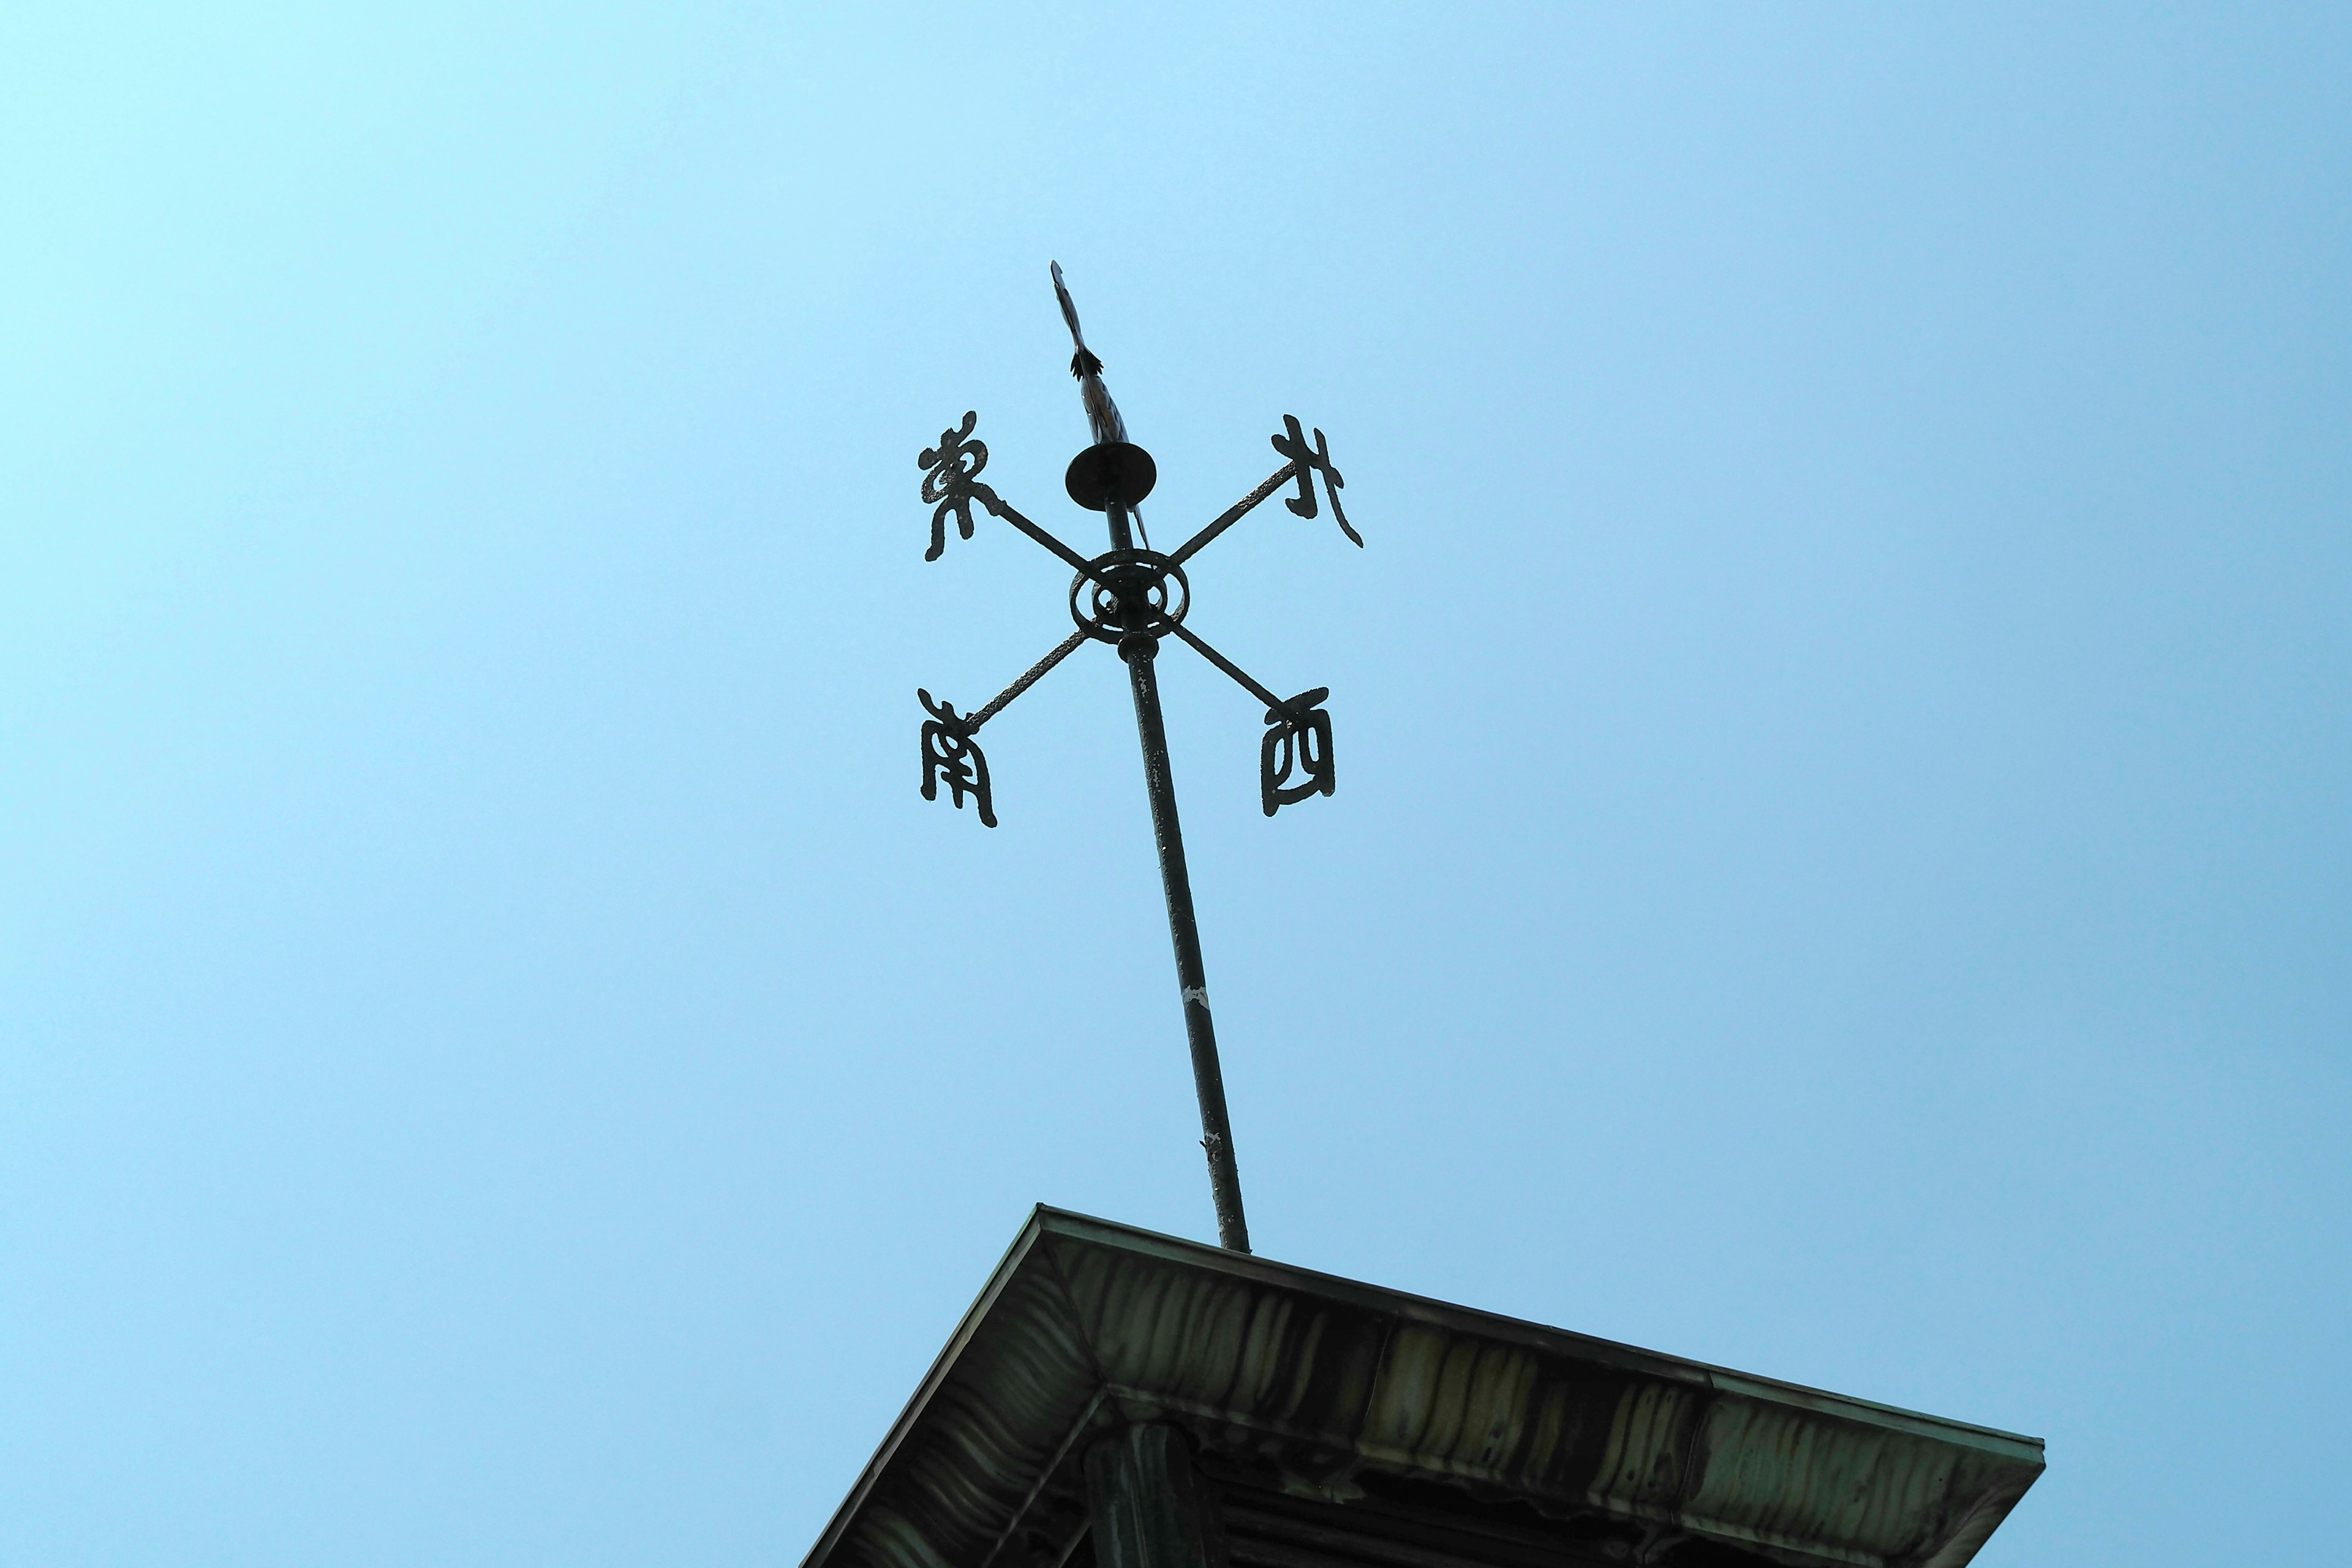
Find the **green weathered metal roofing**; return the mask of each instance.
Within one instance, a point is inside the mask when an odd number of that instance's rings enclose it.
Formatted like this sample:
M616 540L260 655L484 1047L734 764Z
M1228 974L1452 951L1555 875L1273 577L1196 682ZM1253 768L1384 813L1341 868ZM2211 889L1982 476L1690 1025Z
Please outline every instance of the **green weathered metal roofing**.
M811 1552L803 1568L1055 1568L1084 1509L1073 1458L1090 1434L1129 1419L1171 1420L1208 1448L1279 1470L1289 1486L1339 1499L1367 1471L1525 1500L1552 1518L1607 1518L1708 1539L1804 1568L1956 1568L1967 1563L2044 1468L2041 1440L1760 1378L1042 1207L1034 1212Z

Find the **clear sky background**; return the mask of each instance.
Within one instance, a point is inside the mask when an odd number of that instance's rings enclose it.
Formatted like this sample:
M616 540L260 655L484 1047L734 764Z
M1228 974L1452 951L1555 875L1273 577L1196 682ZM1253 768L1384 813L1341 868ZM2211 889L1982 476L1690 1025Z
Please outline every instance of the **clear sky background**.
M1146 521L1178 538L1267 474L1285 412L1328 432L1366 549L1270 506L1199 561L1192 625L1277 689L1331 688L1339 792L1266 821L1255 800L1259 708L1186 653L1162 660L1172 740L1255 1239L1269 1257L2049 1439L2050 1470L1979 1561L1991 1565L2337 1561L2352 1421L2352 16L2342 7L1453 7L116 6L80 0L0 13L0 1560L149 1568L796 1563L1035 1200L1203 1238L1213 1232L1130 712L1117 659L1089 648L988 728L1001 828L918 797L918 686L974 707L1066 631L1064 572L1000 523L929 565L915 452L972 407L1005 497L1075 541L1097 537L1059 483L1085 433L1045 268L1058 258L1160 486Z

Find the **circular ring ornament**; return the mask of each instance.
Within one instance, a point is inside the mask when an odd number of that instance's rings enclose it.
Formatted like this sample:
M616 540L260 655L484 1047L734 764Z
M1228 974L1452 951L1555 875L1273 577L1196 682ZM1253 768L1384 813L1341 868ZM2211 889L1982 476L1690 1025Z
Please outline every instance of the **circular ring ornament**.
M1069 608L1074 623L1094 639L1115 645L1132 634L1156 638L1188 615L1191 598L1188 580L1180 563L1160 552L1143 550L1113 551L1088 562L1087 570L1074 577L1069 595ZM1139 602L1147 611L1141 626L1131 628L1124 621L1129 604Z

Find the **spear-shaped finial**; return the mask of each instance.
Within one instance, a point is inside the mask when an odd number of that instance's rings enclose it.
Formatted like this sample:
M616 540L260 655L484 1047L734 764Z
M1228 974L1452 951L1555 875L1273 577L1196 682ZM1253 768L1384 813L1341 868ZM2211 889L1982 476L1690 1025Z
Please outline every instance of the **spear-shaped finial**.
M1076 351L1071 364L1072 374L1080 382L1083 401L1094 443L1126 442L1129 438L1119 413L1101 378L1102 362L1085 343L1075 305L1057 261L1049 264L1060 308L1070 331Z

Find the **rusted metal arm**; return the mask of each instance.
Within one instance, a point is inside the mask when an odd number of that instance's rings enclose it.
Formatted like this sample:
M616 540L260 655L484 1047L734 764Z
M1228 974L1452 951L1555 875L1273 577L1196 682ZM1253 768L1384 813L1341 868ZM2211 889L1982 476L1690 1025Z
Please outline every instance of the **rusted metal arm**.
M1286 465L1199 532L1174 552L1171 559L1180 564L1200 551L1297 475L1298 464L1295 461Z
M1297 417L1285 415L1286 432L1270 437L1276 452L1289 460L1281 468L1176 551L1171 559L1181 565L1286 483L1297 480L1299 494L1285 503L1295 515L1310 520L1318 514L1314 479L1319 474L1336 522L1349 540L1361 549L1363 541L1344 516L1339 495L1345 480L1331 462L1327 441L1319 428L1315 430L1311 446Z
M964 730L967 735L977 731L983 724L1015 700L1087 639L1090 633L1084 627L1078 629L1045 655L988 704L974 713L965 721Z
M1180 638L1272 710L1280 710L1287 709L1288 704L1180 623L1171 623L1165 628Z
M988 511L1013 525L1084 575L1094 575L1087 560L1046 531L1028 519L986 487L974 487L973 493Z

